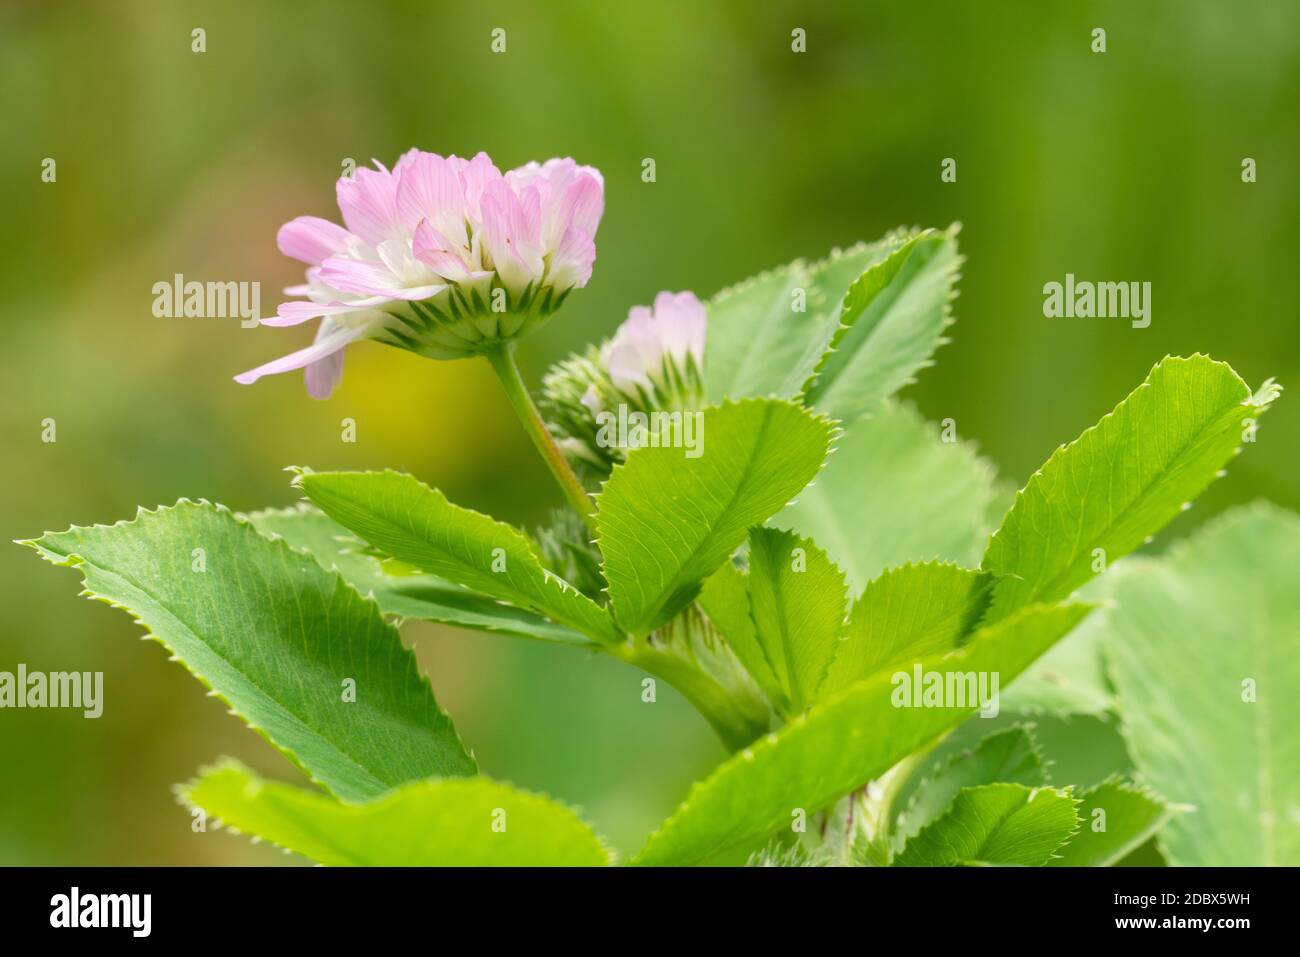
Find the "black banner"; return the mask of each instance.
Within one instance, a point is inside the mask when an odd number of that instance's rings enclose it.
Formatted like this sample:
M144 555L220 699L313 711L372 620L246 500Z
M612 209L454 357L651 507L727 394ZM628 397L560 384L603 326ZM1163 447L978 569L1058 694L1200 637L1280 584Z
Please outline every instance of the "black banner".
M432 948L471 932L485 940L564 941L598 930L611 947L623 945L607 935L612 921L639 935L681 928L680 943L702 937L719 943L764 938L777 924L786 934L804 928L810 948L826 933L853 936L865 946L889 938L986 946L1023 937L1047 944L1110 936L1183 941L1196 935L1229 944L1238 934L1286 929L1295 871L1251 869L890 869L681 869L527 870L339 869L287 867L276 869L49 868L0 870L0 912L8 935L78 936L81 943L164 941L315 943L333 945L424 937Z

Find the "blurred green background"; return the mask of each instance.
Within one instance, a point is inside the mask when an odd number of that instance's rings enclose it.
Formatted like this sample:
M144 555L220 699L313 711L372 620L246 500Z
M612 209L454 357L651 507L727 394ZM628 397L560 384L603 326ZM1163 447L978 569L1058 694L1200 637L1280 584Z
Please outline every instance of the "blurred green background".
M410 145L443 153L487 150L502 168L565 154L605 172L607 206L592 283L521 350L529 380L666 288L707 294L759 270L909 224L963 223L964 276L950 344L909 393L930 418L950 417L1018 484L1053 450L1114 406L1164 354L1202 351L1229 361L1254 386L1270 374L1295 385L1300 55L1300 5L1286 2L986 3L519 2L515 3L137 3L8 2L0 12L0 162L6 218L2 278L5 479L0 524L5 539L133 515L135 507L204 496L242 510L294 501L282 466L406 468L466 505L527 525L560 500L483 362L435 363L369 343L349 350L343 386L328 403L310 401L297 374L238 387L230 376L306 343L306 330L241 329L234 320L154 319L152 284L172 278L261 281L267 311L302 268L275 251L276 227L299 213L337 218L332 187L345 158L393 160ZM281 862L289 858L225 833L194 834L169 789L217 756L230 753L271 775L299 780L285 760L231 716L122 613L76 598L78 578L7 544L0 552L6 615L0 631L0 669L105 671L105 715L92 722L71 711L0 711L0 864ZM705 725L661 683L658 704L641 704L638 672L582 653L424 626L404 630L486 772L575 803L626 853L723 754ZM1258 441L1170 532L1255 496L1300 506L1300 397L1288 398L1265 420ZM1153 325L1137 331L1121 320L1044 320L1041 286L1069 272L1086 279L1151 281ZM958 160L958 182L940 183L942 158ZM507 53L489 52L492 28L507 29ZM790 52L792 28L807 30L807 54ZM1107 29L1107 53L1090 52L1092 28ZM1242 158L1258 161L1258 183L1241 182ZM358 442L340 442L342 418L357 420ZM656 159L657 183L640 181L642 158ZM207 52L190 52L193 28L206 29ZM57 420L57 443L40 441L44 418ZM57 182L40 181L45 157L57 160Z

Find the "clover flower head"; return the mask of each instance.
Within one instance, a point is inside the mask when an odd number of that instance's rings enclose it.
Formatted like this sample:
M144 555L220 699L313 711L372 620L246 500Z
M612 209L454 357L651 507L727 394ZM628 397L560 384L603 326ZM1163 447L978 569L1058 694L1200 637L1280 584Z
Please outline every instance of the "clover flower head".
M656 297L653 308L638 306L631 309L628 318L601 350L601 361L615 390L624 395L645 395L647 405L662 404L664 397L656 398L656 394L689 391L698 385L702 367L706 327L705 309L692 292L679 293L661 292Z
M529 333L558 308L572 289L587 285L595 258L594 238L603 210L603 178L597 170L565 158L530 164L502 174L484 152L469 160L412 149L390 169L375 161L376 169L363 168L337 182L337 198L344 226L313 216L298 217L281 227L277 239L280 251L307 264L306 283L285 291L305 298L283 303L263 324L283 327L321 318L313 345L235 377L246 385L265 375L304 368L309 393L321 399L329 395L341 376L343 347L366 337L440 360L472 356Z
M573 463L597 478L607 475L612 466L623 459L627 451L598 441L600 418L604 413L696 411L705 403L703 367L707 321L704 307L692 292L660 292L651 307L637 306L630 310L628 318L604 344L556 364L543 381L542 405L550 430Z

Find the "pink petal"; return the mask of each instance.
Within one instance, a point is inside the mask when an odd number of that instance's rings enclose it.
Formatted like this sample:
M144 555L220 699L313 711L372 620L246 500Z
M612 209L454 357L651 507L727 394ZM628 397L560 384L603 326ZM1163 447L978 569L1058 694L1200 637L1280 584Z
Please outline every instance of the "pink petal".
M693 293L687 291L675 295L665 291L656 296L654 304L655 320L658 326L658 335L664 346L665 351L679 363L683 363L688 355L693 356L698 364L703 361L707 316L704 306Z
M320 217L300 216L283 225L277 233L277 246L283 254L317 267L326 258L346 251L352 236L346 229Z
M342 349L351 342L366 336L374 324L367 324L354 328L331 328L328 334L319 337L311 346L277 359L234 377L236 381L242 384L251 384L266 375L277 374L301 368L330 356Z
M388 293L389 298L410 301L418 301L427 299L449 288L447 284L438 283L419 286L395 289Z
M391 171L394 176L399 178L409 166L411 166L423 151L413 147L401 155ZM384 169L383 165L376 160L372 160L379 169Z
M327 399L341 379L343 366L344 348L332 353L307 365L304 371L305 385L310 396L317 399ZM316 342L333 334L334 328L331 320L325 319L317 331Z
M323 400L328 398L341 379L344 354L344 350L341 349L325 358L309 364L305 369L305 380L307 391L312 398Z
M261 323L268 326L281 327L296 325L317 317L341 315L361 311L381 305L391 299L387 296L376 296L347 303L336 301L327 304L305 301L291 301L280 304L277 308L277 317L261 319Z
M455 158L463 187L466 214L476 225L482 222L481 198L488 185L502 179L501 174L486 153L480 152L468 161Z
M535 245L539 243L541 238L541 193L538 188L531 186L524 189L519 195L519 199L512 222L512 230L523 242Z
M464 188L454 165L436 154L419 152L402 172L397 186L397 200L398 210L405 226L412 230L422 221L427 220L452 242L463 247L466 243Z
M420 220L413 233L412 240L412 255L419 259L426 253L432 251L445 251L449 249L449 244L444 236L437 230L431 226L427 218Z
M541 241L547 251L553 251L559 244L569 226L576 225L590 237L594 237L603 209L603 178L597 169L586 166L579 166L570 158L555 158L540 165L531 162L505 174L506 181L521 195L526 188L536 188L541 196Z
M591 276L596 254L594 243L589 235L577 227L570 226L564 234L559 246L553 254L551 264L551 279L557 289L561 291L573 287L581 288L586 285Z
M662 365L662 344L657 336L652 312L648 307L638 306L631 309L627 320L620 326L604 351L603 360L613 382L619 389L630 392L641 386L648 386L651 382L651 373L657 375Z
M321 266L320 279L324 284L341 291L364 296L385 295L400 286L400 281L384 263L342 257L328 258Z
M412 242L412 255L418 260L428 266L440 275L453 282L464 282L470 277L471 273L461 256L450 251L450 245L442 234L431 226L427 220L421 220L415 231Z
M484 191L481 203L483 220L482 236L498 273L512 293L519 292L541 274L540 256L532 266L525 258L530 253L521 241L525 217L518 198L503 180L491 182Z
M466 268L462 259L453 253L431 249L417 254L417 258L439 275L451 282L459 283L468 281L474 274Z
M522 166L508 171L503 175L512 188L518 190L527 185L538 180L546 180L546 176L542 171L542 167L535 161L530 161Z
M561 201L560 220L566 227L575 226L589 237L594 237L603 213L603 183L596 177L582 172L568 187Z
M382 168L378 171L359 167L352 176L339 178L336 188L338 202L344 221L350 231L373 245L402 233L397 206L396 196L398 177ZM410 163L404 155L403 160L408 168Z
M385 264L347 258L331 258L321 266L320 280L334 289L367 297L376 297L381 300L388 299L419 300L427 298L447 288L446 283L426 284L406 288Z

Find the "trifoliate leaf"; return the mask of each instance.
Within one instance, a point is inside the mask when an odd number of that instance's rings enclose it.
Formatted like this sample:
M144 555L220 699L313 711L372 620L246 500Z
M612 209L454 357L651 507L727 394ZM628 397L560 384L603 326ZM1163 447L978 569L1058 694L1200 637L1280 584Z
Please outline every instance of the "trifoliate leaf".
M622 639L606 610L545 568L530 541L518 530L479 513L451 504L443 494L408 475L395 472L303 472L295 482L322 511L381 552L433 575L547 617L600 642L618 643Z
M681 448L643 447L630 452L626 463L616 468L598 497L596 524L614 616L625 630L640 637L676 614L697 595L701 583L744 541L749 528L772 517L818 472L829 448L831 424L790 401L751 399L704 410L701 455L689 458Z
M139 512L134 521L47 534L30 544L50 563L78 568L83 576L87 595L127 611L245 722L267 738L312 777L344 799L370 799L403 783L431 776L472 775L476 768L407 648L373 602L363 598L339 576L283 542L270 540L222 507L182 500L174 507Z
M1143 780L1172 802L1194 806L1194 812L1176 816L1164 829L1159 841L1170 864L1185 866L1300 866L1300 660L1295 641L1300 632L1300 515L1264 503L1232 511L1207 526L1163 557L1119 570L1103 646L1131 754Z
M1103 419L1068 446L1061 447L1029 481L989 544L981 567L1006 580L998 584L990 614L995 619L1028 602L1060 600L1160 530L1212 481L1250 433L1248 423L1265 411L1279 390L1269 382L1255 395L1228 365L1198 354L1190 358L1168 358L1157 364L1144 382Z
M968 864L1039 866L1045 865L1075 831L1079 821L1076 811L1077 800L1069 792L1050 788L1032 788L1019 784L1001 783L968 788L959 791L949 810L908 841L894 863L898 866L950 866Z
M483 778L417 781L365 804L345 804L317 792L260 779L241 765L228 761L203 771L198 779L178 789L181 799L227 827L331 866L602 866L610 863L610 854L595 833L571 810L547 798Z

